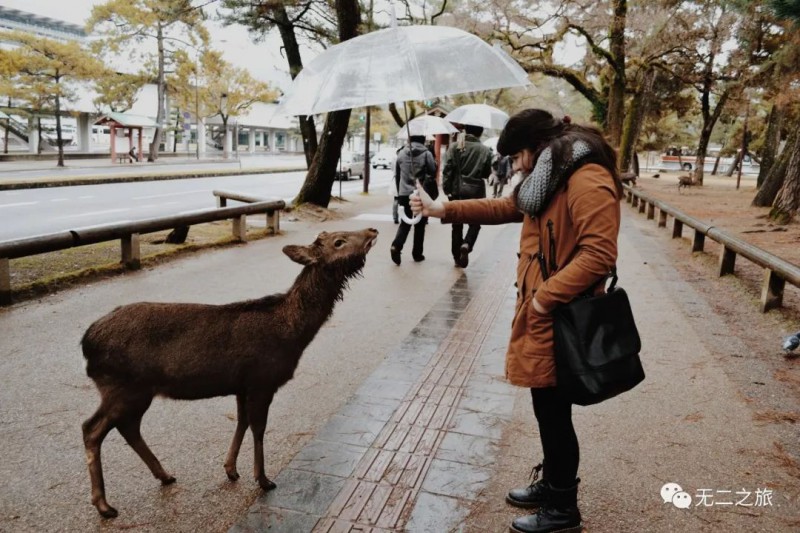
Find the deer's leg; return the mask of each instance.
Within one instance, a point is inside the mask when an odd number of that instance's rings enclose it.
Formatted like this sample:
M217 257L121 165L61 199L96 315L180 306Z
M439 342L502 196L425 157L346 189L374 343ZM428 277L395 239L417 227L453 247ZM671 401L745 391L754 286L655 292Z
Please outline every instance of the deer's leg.
M240 477L237 471L236 466L237 459L244 436L249 424L248 417L246 400L245 395L241 394L236 396L237 408L237 424L232 442L227 456L224 465L225 470L228 477L231 481L237 481Z
M271 395L265 396L249 396L247 403L248 416L254 441L254 475L261 488L266 491L272 490L276 487L275 483L268 479L265 474L264 464L263 441L266 428L269 407L273 396Z
M102 443L107 434L114 426L114 422L109 412L111 408L104 397L100 406L96 412L82 424L83 435L86 457L91 483L91 501L101 515L105 518L115 518L118 514L117 510L110 506L106 500L101 460L101 449Z
M117 429L131 447L139 456L148 467L154 476L161 481L164 486L176 482L175 478L167 473L159 461L149 448L141 436L140 429L141 421L144 414L149 407L153 397L147 398L146 397L135 400L129 400L125 407L129 410L117 424Z

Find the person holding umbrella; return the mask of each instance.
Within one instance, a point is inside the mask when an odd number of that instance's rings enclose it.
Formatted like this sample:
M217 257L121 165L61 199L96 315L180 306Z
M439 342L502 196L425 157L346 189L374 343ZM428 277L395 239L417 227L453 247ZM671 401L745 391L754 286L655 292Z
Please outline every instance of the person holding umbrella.
M511 156L514 171L521 171L524 177L509 197L446 202L442 199L434 200L418 187L419 194L411 196L412 213L441 218L446 222L494 224L522 222L517 270L517 302L506 359L506 377L511 384L530 388L544 459L533 469L536 473L530 485L510 490L505 500L511 505L537 511L513 520L511 530L520 533L547 533L582 530L581 514L577 506L579 446L572 420L571 403L560 395L557 387L553 343L553 319L550 313L557 305L569 302L590 290L596 295L606 288L598 284L616 264L622 190L615 151L596 128L572 124L569 117L557 118L541 109L527 109L511 117L501 134L497 146L498 153Z
M416 181L420 182L431 197L435 198L439 195L436 180L437 166L434 157L425 145L425 135L409 137L410 143L399 150L395 166L394 180L397 185L398 194L397 199L399 205L403 207L406 217L411 218L411 211L408 197L416 190ZM411 227L405 219L401 219L400 224L390 250L391 258L398 267L401 263L401 253ZM412 252L412 257L416 263L426 260L423 254L425 229L428 219L424 217L414 225L414 234Z
M483 132L482 127L467 124L462 126L466 135L463 143L457 142L456 146L448 150L448 155L443 171L443 190L450 200L486 198L486 183L492 171L492 153L490 149L482 144L479 139ZM465 237L463 230L463 224L455 221L452 225L451 244L451 250L456 266L466 269L469 261L469 254L474 248L480 229L480 225L476 223L470 223Z

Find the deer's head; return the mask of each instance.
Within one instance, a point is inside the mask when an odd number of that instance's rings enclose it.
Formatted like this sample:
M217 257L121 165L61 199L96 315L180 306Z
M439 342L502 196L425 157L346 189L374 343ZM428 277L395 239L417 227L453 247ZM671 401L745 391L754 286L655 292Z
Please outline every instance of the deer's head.
M293 245L288 245L283 248L283 252L293 261L306 266L314 266L334 271L339 271L347 277L351 277L359 273L365 264L366 255L375 244L378 236L378 231L372 227L360 231L346 232L321 232L313 243L307 246Z

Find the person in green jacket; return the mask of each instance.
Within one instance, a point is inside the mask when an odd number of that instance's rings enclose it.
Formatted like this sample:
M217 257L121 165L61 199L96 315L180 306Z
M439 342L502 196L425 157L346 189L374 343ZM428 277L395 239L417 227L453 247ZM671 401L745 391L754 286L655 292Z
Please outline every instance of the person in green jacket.
M482 198L486 198L486 182L491 174L492 154L491 150L480 142L480 137L483 132L483 128L478 126L466 125L462 128L466 135L462 147L459 142L448 150L447 158L443 171L443 190L449 199L454 200ZM481 226L477 224L469 224L465 237L463 231L463 224L459 223L452 223L451 250L456 266L466 269L469 261L469 254L474 248Z

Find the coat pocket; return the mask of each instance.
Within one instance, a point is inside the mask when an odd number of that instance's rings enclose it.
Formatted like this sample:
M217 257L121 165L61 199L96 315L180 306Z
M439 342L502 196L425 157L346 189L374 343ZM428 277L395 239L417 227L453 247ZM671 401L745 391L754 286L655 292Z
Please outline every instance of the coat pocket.
M527 312L527 339L525 352L529 354L543 354L552 353L553 339L553 317L549 314L542 314L536 311L533 305L533 294L529 300Z

